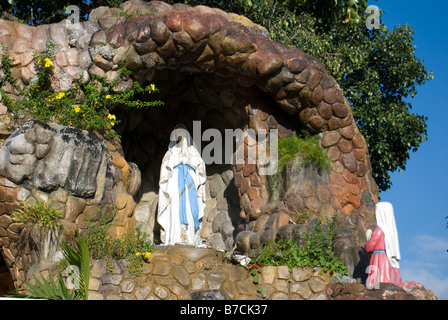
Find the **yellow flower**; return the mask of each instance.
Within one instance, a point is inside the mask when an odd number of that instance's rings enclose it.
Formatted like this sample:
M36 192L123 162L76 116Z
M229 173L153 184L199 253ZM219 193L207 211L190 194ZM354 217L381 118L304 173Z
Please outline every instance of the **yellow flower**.
M116 116L112 114L109 114L108 117L109 120L111 120L115 121L116 120Z
M77 113L81 111L80 107L75 107L74 111Z
M149 87L148 93L149 92L150 93L156 89L155 85L153 84L152 83Z
M107 96L104 98L109 99L111 98L111 95L105 95Z
M116 124L113 122L110 123L112 127L113 126Z
M45 63L45 67L48 68L53 66L53 63L50 59L46 58L44 59Z
M60 92L55 98L59 100L63 98L65 95L65 93L64 92Z
M144 257L145 259L149 259L151 257L151 253L150 252L146 252Z
M140 253L138 251L135 255L137 256L135 257L139 257L140 255Z

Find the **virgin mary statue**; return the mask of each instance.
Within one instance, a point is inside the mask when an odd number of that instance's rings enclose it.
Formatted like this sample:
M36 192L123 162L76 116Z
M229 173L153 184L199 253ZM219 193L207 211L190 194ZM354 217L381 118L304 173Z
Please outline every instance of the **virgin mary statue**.
M161 227L160 236L162 244L167 245L177 244L192 245L200 245L201 218L203 218L206 198L205 187L206 177L205 168L205 164L188 131L182 128L177 127L171 132L169 148L162 161L159 184L159 194L158 215L157 220Z

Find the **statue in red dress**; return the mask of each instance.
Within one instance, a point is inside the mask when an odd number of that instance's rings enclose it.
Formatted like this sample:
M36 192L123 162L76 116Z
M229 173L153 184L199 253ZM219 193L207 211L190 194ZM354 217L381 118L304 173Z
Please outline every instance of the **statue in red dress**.
M379 283L392 283L398 286L402 286L402 280L399 269L399 260L401 259L399 247L398 237L392 204L385 202L379 202L376 206L376 213L377 226L373 231L369 230L367 232L366 252L372 253L368 270L368 277L366 281L366 287L370 289L373 288L379 288Z

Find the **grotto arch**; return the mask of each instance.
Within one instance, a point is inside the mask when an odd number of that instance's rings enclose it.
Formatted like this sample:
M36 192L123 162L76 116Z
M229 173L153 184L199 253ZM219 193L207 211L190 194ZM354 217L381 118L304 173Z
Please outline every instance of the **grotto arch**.
M63 185L55 186L55 190L42 190L34 184L37 165L27 169L25 180L14 180L9 166L0 167L1 239L8 239L16 232L10 228L10 206L21 192L47 192L47 196L56 198L65 205L65 218L72 227L85 227L82 216L91 214L97 205L118 207L118 222L111 230L119 235L139 224L156 233L155 223L148 213L156 211L157 179L161 158L167 149L169 134L176 124L183 123L190 131L193 120L202 121L202 130L209 128L278 129L281 138L303 128L320 136L320 143L331 163L331 170L324 177L310 170L302 172L297 168L298 184L293 181L274 207L268 203L269 193L264 176L258 174L257 166L249 163L228 167L220 165L207 167L209 192L215 192L209 210L214 212L208 227L211 243L230 248L236 243L240 252L247 252L257 237L273 233L290 223L291 215L298 210L308 210L323 216L338 211L353 219L346 224L357 235L355 245L363 245L362 231L374 222L374 206L378 199L378 189L372 177L367 146L355 123L349 105L335 80L330 76L321 63L298 48L286 47L269 39L266 30L240 16L203 6L170 5L160 1L128 1L119 8L102 7L92 10L88 20L75 29L64 23L31 27L8 21L0 21L0 40L10 48L16 62L12 70L22 88L28 86L36 75L30 53L42 51L49 40L56 44L53 86L56 91L68 89L75 79L89 80L92 75L106 76L112 79L119 77L119 64L124 63L133 73L133 77L122 81L119 87L124 88L132 81L155 83L161 90L159 97L166 105L147 110L112 110L122 122L117 131L123 137L119 143L98 142L99 150L93 158L96 164L95 171L78 176L97 188L88 196L65 190ZM26 273L30 266L24 262L31 259L24 257L12 266L15 274ZM10 160L11 150L6 144L0 150L5 163ZM22 134L44 130L37 126L24 129ZM5 91L15 97L19 93L6 86ZM39 134L30 143L36 143ZM36 159L37 164L47 160ZM65 129L56 126L56 131Z
M136 72L136 79L155 80L163 78L154 76L167 69L175 93L163 96L171 103L181 105L186 102L175 102L174 95L182 93L194 107L189 115L209 112L219 103L226 94L235 97L238 105L230 110L239 110L240 123L248 128L271 128L279 126L274 112L288 115L286 122L281 124L287 133L303 127L313 134L322 133L321 145L325 148L332 163L332 171L326 182L332 199L321 212L340 211L347 214L358 211L364 224L371 223L372 205L377 199L377 190L371 177L366 144L355 124L349 106L337 84L318 61L297 48L285 47L268 39L261 28L253 24L249 27L237 22L235 16L223 13L219 10L199 6L194 8L178 5L168 6L159 2L151 2L145 8L152 11L151 15L136 16L128 21L117 22L93 34L91 44L92 48L111 46L115 51L114 61L123 61ZM250 183L241 182L256 169L246 166L236 167L235 174L240 173L235 180L240 195L241 218L246 221L241 228L245 230L250 221L257 219L267 202L265 185L257 189L251 188ZM183 86L180 79L186 75L194 85L194 90L182 91ZM214 113L220 118L212 126L229 127L222 124L226 118L223 112ZM93 55L93 65L89 70L96 71L99 67ZM312 210L318 211L323 207L316 204ZM362 197L370 198L370 202L361 201ZM126 57L120 58L120 52L126 52ZM207 113L207 122L214 118ZM218 83L218 89L211 88ZM194 100L202 102L194 104Z

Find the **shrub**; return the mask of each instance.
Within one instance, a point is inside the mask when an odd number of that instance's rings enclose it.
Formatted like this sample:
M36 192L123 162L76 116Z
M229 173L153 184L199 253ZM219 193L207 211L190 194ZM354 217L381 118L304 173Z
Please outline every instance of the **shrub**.
M304 246L297 242L288 240L278 239L269 243L263 247L260 253L254 260L255 264L278 266L287 266L291 268L295 267L308 268L321 268L322 272L339 273L345 275L347 274L346 266L336 257L332 249L333 238L335 226L336 215L332 218L318 218L316 224L311 224L307 229L304 235Z
M316 223L310 226L305 234L306 249L308 254L309 264L322 267L324 271L338 272L345 275L347 274L346 266L335 256L333 249L333 238L335 231L337 215L336 214L331 218L318 218Z
M136 232L128 232L119 237L108 234L108 230L111 224L110 214L104 214L99 207L97 215L91 218L86 218L86 222L88 229L86 232L86 239L92 259L105 259L109 261L114 260L127 259L130 263L129 268L130 274L139 275L143 264L150 256L154 249L149 240L149 235L137 229Z
M55 92L51 86L51 78L54 68L52 60L54 55L55 44L49 42L43 52L39 54L34 54L35 69L37 73L37 80L21 93L22 98L16 101L11 98L1 89L2 101L11 113L14 120L31 118L43 123L54 122L67 126L105 133L111 138L118 137L112 128L120 122L115 115L108 112L112 107L120 105L132 108L144 108L164 105L162 101L158 100L150 101L140 101L143 97L159 91L155 84L150 84L144 88L135 80L130 88L117 93L117 87L120 81L128 78L133 74L122 63L120 77L111 82L107 77L92 76L90 82L84 83L80 80L75 82L70 90ZM6 77L3 82L8 81L15 87L15 82L10 73L10 66L13 61L8 55L6 50L2 56L2 62Z
M36 224L40 227L46 227L50 229L54 230L60 225L62 216L62 212L60 208L51 201L35 200L37 201L31 201L15 202L18 208L11 213L12 215L11 219L15 222L27 224Z
M90 275L90 257L88 245L87 241L85 237L80 237L76 242L74 247L67 243L63 243L62 249L63 257L60 263L61 266L67 273L69 268L72 268L75 273L68 276L73 280L74 290L76 296L83 300L88 300L89 285Z
M320 170L329 170L330 164L327 155L323 149L319 144L320 139L318 135L311 136L304 132L300 136L296 135L279 139L278 142L278 173L281 173L291 160L295 159L298 156L300 156L302 165L305 166L312 164L316 166Z
M330 171L330 162L325 151L320 144L320 139L318 135L312 136L305 132L303 132L298 135L295 134L289 137L278 139L278 164L277 171L272 175L268 175L267 178L270 190L270 201L273 202L280 200L280 196L284 185L285 170L290 162L298 157L300 158L300 165L303 167L310 165L317 167L319 171Z

